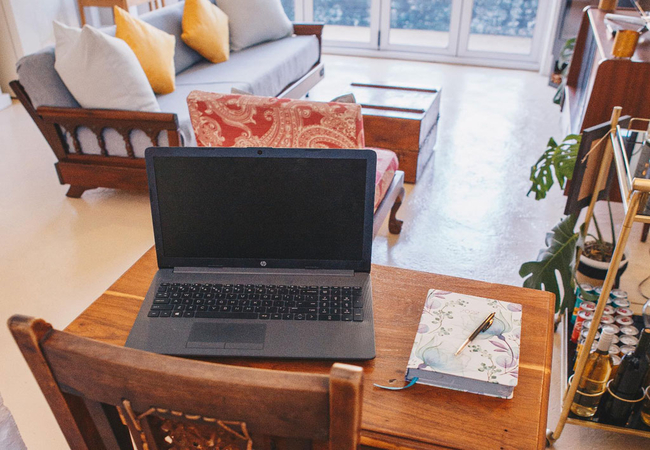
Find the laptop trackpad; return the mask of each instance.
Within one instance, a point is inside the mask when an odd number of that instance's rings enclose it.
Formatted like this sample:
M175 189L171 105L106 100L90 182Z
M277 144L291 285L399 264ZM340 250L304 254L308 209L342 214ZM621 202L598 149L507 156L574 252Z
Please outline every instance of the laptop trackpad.
M191 348L263 349L264 345L266 330L266 324L225 324L203 323L197 323L192 326L186 347Z

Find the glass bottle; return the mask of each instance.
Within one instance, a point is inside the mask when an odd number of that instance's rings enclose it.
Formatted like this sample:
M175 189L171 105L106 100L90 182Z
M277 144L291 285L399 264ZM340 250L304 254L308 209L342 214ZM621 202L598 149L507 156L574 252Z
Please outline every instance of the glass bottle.
M634 352L626 354L623 358L615 378L611 381L610 388L611 393L605 396L601 410L600 418L602 422L621 426L625 426L634 406L639 403L632 402L641 397L645 377L647 373L650 363L648 356L648 350L650 350L650 328L645 328L642 333L638 346Z
M590 353L582 375L579 381L578 387L572 404L570 410L575 414L582 417L592 417L596 412L599 403L602 396L605 391L607 382L612 368L612 360L609 353L609 348L611 344L614 333L610 330L604 330L598 343L596 350Z
M641 414L641 418L644 423L649 427L650 427L650 386L649 386L647 387L646 388L646 392L643 403L642 402Z

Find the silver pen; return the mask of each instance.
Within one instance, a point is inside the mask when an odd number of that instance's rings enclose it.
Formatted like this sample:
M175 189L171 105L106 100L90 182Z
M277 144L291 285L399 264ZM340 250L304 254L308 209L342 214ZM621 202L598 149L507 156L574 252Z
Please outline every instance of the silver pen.
M492 325L495 316L495 312L491 312L486 318L473 332L463 343L458 349L453 356L456 356L472 341L482 332L488 329Z

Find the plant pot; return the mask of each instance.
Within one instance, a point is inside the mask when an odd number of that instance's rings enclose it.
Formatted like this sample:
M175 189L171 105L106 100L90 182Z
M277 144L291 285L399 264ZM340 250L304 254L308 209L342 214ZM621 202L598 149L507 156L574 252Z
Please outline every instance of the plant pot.
M576 277L579 283L588 283L594 286L602 286L606 276L610 263L608 262L597 261L590 258L582 253L576 273ZM613 288L618 288L621 276L627 268L628 264L628 259L625 254L618 268Z

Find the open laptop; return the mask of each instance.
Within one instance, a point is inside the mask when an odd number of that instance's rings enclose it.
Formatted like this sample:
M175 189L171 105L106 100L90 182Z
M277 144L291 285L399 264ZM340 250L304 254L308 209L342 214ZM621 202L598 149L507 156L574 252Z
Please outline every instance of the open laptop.
M170 355L227 356L336 359L370 359L375 357L373 314L370 275L376 154L370 150L235 148L148 148L145 155L149 184L158 268L125 346Z

